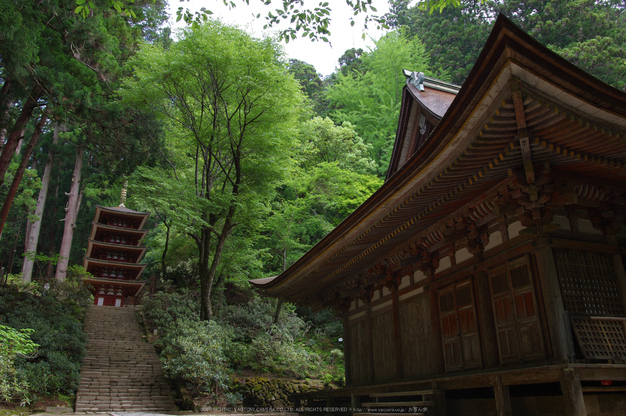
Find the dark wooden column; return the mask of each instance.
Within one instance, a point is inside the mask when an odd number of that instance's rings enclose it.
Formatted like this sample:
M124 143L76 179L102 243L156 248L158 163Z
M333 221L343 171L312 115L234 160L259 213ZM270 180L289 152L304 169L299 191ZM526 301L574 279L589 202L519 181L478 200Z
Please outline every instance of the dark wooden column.
M373 345L373 333L372 328L371 307L369 297L364 301L366 302L365 306L366 308L365 312L366 316L365 323L365 331L366 339L364 345L366 349L366 355L369 365L369 370L368 381L375 381L375 370L374 366Z
M496 375L498 376L494 376L493 384L497 415L500 416L512 416L512 411L509 386L502 383L502 379L500 375Z
M560 379L561 388L563 395L564 408L566 416L587 416L580 379L578 374L574 369L568 368L563 368Z
M434 416L447 416L447 411L445 395L445 391L439 388L438 382L432 382L432 389L434 393L433 395L434 407Z
M346 385L348 386L352 384L352 374L351 357L352 351L351 349L353 344L350 337L349 320L349 315L346 311L343 315L343 343L344 355L345 377Z
M481 348L483 360L483 364L485 368L493 368L499 366L499 355L498 344L492 305L489 282L488 276L486 272L477 272L474 279L478 298L478 305L479 321L481 337Z
M539 275L539 279L545 305L546 317L554 359L566 361L575 355L571 345L568 341L571 337L569 325L565 318L565 311L560 288L556 266L552 249L547 246L539 246L534 251Z

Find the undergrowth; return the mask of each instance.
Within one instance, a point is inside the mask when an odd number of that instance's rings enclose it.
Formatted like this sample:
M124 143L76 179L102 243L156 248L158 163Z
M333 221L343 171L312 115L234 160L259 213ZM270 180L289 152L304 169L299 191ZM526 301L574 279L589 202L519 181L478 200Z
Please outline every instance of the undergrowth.
M51 395L57 397L61 394L73 396L78 386L80 366L85 352L86 337L83 331L85 309L92 301L91 295L78 276L74 276L70 273L69 279L61 283L53 279L47 282L25 284L6 284L0 287L0 322L3 326L0 354L0 402L19 402L23 405L28 404L42 397ZM14 338L21 334L22 338Z
M160 356L165 370L170 377L183 381L197 395L207 397L216 405L234 405L240 398L229 392L231 381L235 374L261 374L293 379L317 379L330 386L342 386L344 382L344 369L343 352L338 342L342 332L341 322L329 311L315 313L307 309L296 309L293 305L285 304L281 309L278 321L274 324L275 301L254 296L246 303L229 305L223 304L216 310L215 319L210 322L201 322L196 312L199 308L191 292L185 290L171 293L159 292L152 297L144 299L142 306L144 322L149 332L157 335L156 344L162 351Z

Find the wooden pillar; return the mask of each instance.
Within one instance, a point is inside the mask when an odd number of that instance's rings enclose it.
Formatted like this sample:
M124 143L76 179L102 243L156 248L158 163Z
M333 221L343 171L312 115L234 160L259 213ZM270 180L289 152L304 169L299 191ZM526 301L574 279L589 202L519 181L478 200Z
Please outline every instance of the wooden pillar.
M561 388L563 395L564 408L566 416L586 416L587 414L585 406L581 384L578 373L573 368L564 368L561 373L560 382Z
M478 298L478 305L479 321L481 337L481 346L483 361L484 368L493 368L499 366L499 353L495 322L493 312L491 296L488 276L486 272L477 272L475 275L475 281Z
M396 360L396 370L397 378L401 379L404 378L404 366L403 361L401 337L399 317L399 302L397 290L397 286L395 284L392 288L392 301L393 321L394 341Z
M432 385L433 395L434 408L434 412L433 412L435 416L445 416L447 415L445 395L445 391L438 388L438 383L433 381Z
M366 351L366 355L368 363L369 368L368 381L374 381L375 379L374 359L373 352L373 336L372 325L371 310L370 301L368 297L365 305L366 309L365 313L366 313L365 327L366 337L364 344Z
M493 385L496 404L496 411L498 416L512 416L512 409L510 397L510 393L509 386L502 383L502 378L500 374L494 377Z
M349 319L349 315L347 312L343 314L343 343L344 357L345 377L346 385L348 386L352 384L352 370L351 359L352 351L351 349L353 344L350 336Z
M361 397L356 395L354 390L353 389L350 393L351 397L351 403L352 411L353 413L357 412L357 410L361 405L360 398Z
M571 338L571 330L568 323L565 319L565 311L560 288L556 266L552 249L546 246L541 246L535 249L535 255L543 298L545 304L546 318L554 359L566 361L574 357L574 353L571 343L567 341Z

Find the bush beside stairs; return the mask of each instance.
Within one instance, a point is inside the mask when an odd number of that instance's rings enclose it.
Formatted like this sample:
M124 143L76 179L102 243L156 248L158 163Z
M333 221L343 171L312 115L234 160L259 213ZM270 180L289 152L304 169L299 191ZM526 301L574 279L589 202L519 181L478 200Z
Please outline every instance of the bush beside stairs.
M137 320L136 310L129 308L119 308L108 306L92 306L88 312L84 329L88 337L86 354L81 369L81 377L76 400L76 412L107 412L111 411L126 412L170 412L176 410L169 386L153 346L142 339L142 332Z

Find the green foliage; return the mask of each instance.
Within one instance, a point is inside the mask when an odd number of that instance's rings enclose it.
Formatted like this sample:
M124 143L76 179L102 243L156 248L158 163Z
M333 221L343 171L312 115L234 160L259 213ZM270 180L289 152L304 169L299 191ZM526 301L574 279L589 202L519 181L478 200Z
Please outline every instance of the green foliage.
M303 123L299 130L299 141L297 149L296 163L305 171L323 163L336 163L339 168L356 173L365 174L375 173L376 169L375 162L370 158L371 145L364 143L363 139L357 135L353 125L346 121L340 126L335 125L330 118L316 117Z
M0 324L0 400L7 402L15 400L20 400L22 404L30 402L29 393L32 388L20 375L14 365L16 357L21 356L31 356L35 354L38 346L29 338L33 331L32 329L17 329Z
M329 26L332 19L331 16L332 10L329 2L325 1L319 2L316 7L312 8L305 7L303 1L285 0L281 2L277 0L278 6L274 11L269 11L265 17L266 22L264 30L289 20L289 26L279 32L280 38L286 42L296 39L297 36L329 42L328 36L330 35ZM364 14L364 29L368 28L368 23L374 22L378 28L386 28L385 18L370 12L376 12L376 8L372 6L372 0L351 0L346 3L354 11L354 15ZM198 12L193 13L184 7L179 7L177 11L177 21L183 20L195 28L208 20L212 12L204 7ZM224 0L224 4L232 8L236 7L239 2L232 0ZM273 0L260 0L266 5L270 5ZM130 2L134 0L112 0L122 4L126 1ZM356 23L351 16L349 20L352 26ZM76 0L78 4L87 0ZM251 0L243 0L247 5ZM257 14L258 19L261 14Z
M188 290L182 289L180 291L171 293L161 292L157 292L151 297L144 297L142 301L142 311L144 312L145 318L149 320L151 326L159 331L166 332L170 330L178 320L185 321L193 321L198 320L197 303L191 296L191 294Z
M375 42L376 47L361 57L360 69L337 74L336 81L327 89L327 97L332 109L330 116L337 123L350 122L364 142L372 146L370 155L377 165L377 173L380 178L385 176L394 141L400 107L402 90L405 84L403 69L418 70L428 75L432 75L428 68L428 56L421 41L415 36L409 37L402 31L392 31Z
M292 378L317 378L340 385L343 381L343 353L337 349L336 338L330 340L329 333L335 334L337 330L331 329L339 321L327 313L306 313L316 322L306 322L297 314L293 305L284 304L277 323L273 323L276 303L272 300L255 297L246 304L226 305L216 312L217 318L209 322L200 321L194 311L193 302L189 292L181 291L177 293L158 293L151 299L144 298L142 308L148 328L161 335L157 342L162 348L161 359L168 374L187 381L197 394L210 395L215 403L226 400L230 387L229 377L236 371L268 372Z
M90 303L88 292L78 284L77 279L71 278L68 282L62 283L48 282L49 286L29 287L34 293L23 290L14 285L6 286L0 292L0 317L8 326L17 330L27 329L31 331L32 342L38 345L36 357L26 355L18 356L15 361L16 376L20 386L27 390L29 399L35 396L61 392L73 395L78 385L80 364L84 355L86 338L82 328L82 320L84 316L84 305Z
M533 1L517 2L509 1L493 4L494 11L503 13L539 41L598 78L622 90L626 89L624 78L626 71L626 10L622 1L574 0L547 2L532 0Z
M16 368L12 358L0 352L0 401L7 402L11 402L19 400L22 405L30 403L31 399L28 383L21 377Z
M141 170L136 178L146 192L140 198L142 204L159 213L167 227L166 241L173 236L190 238L196 243L201 296L201 318L211 319L211 293L223 255L236 228L244 226L254 229L254 225L264 213L277 185L285 173L281 162L289 150L303 98L295 81L286 71L276 44L270 39L256 40L239 29L211 21L183 32L181 39L167 50L147 44L134 60L135 76L126 80L124 95L126 102L157 114L168 131L164 165Z
M198 395L227 390L229 377L228 364L222 347L228 343L230 336L229 331L213 321L210 322L186 319L177 319L158 343L164 347L161 355L164 369L170 377L183 379L193 386Z
M620 89L625 89L624 76L626 69L626 11L620 1L574 0L546 2L540 0L522 1L491 1L455 0L455 7L447 7L449 0L426 1L410 8L404 0L394 0L393 15L387 18L397 26L406 27L411 34L419 34L430 57L430 67L448 69L452 82L459 84L463 83L483 47L497 14L502 13L539 41L598 78Z
M34 343L30 339L33 329L28 328L24 329L16 329L4 325L0 325L0 355L8 357L13 360L17 355L25 356L29 356L36 352L36 350L39 345Z

